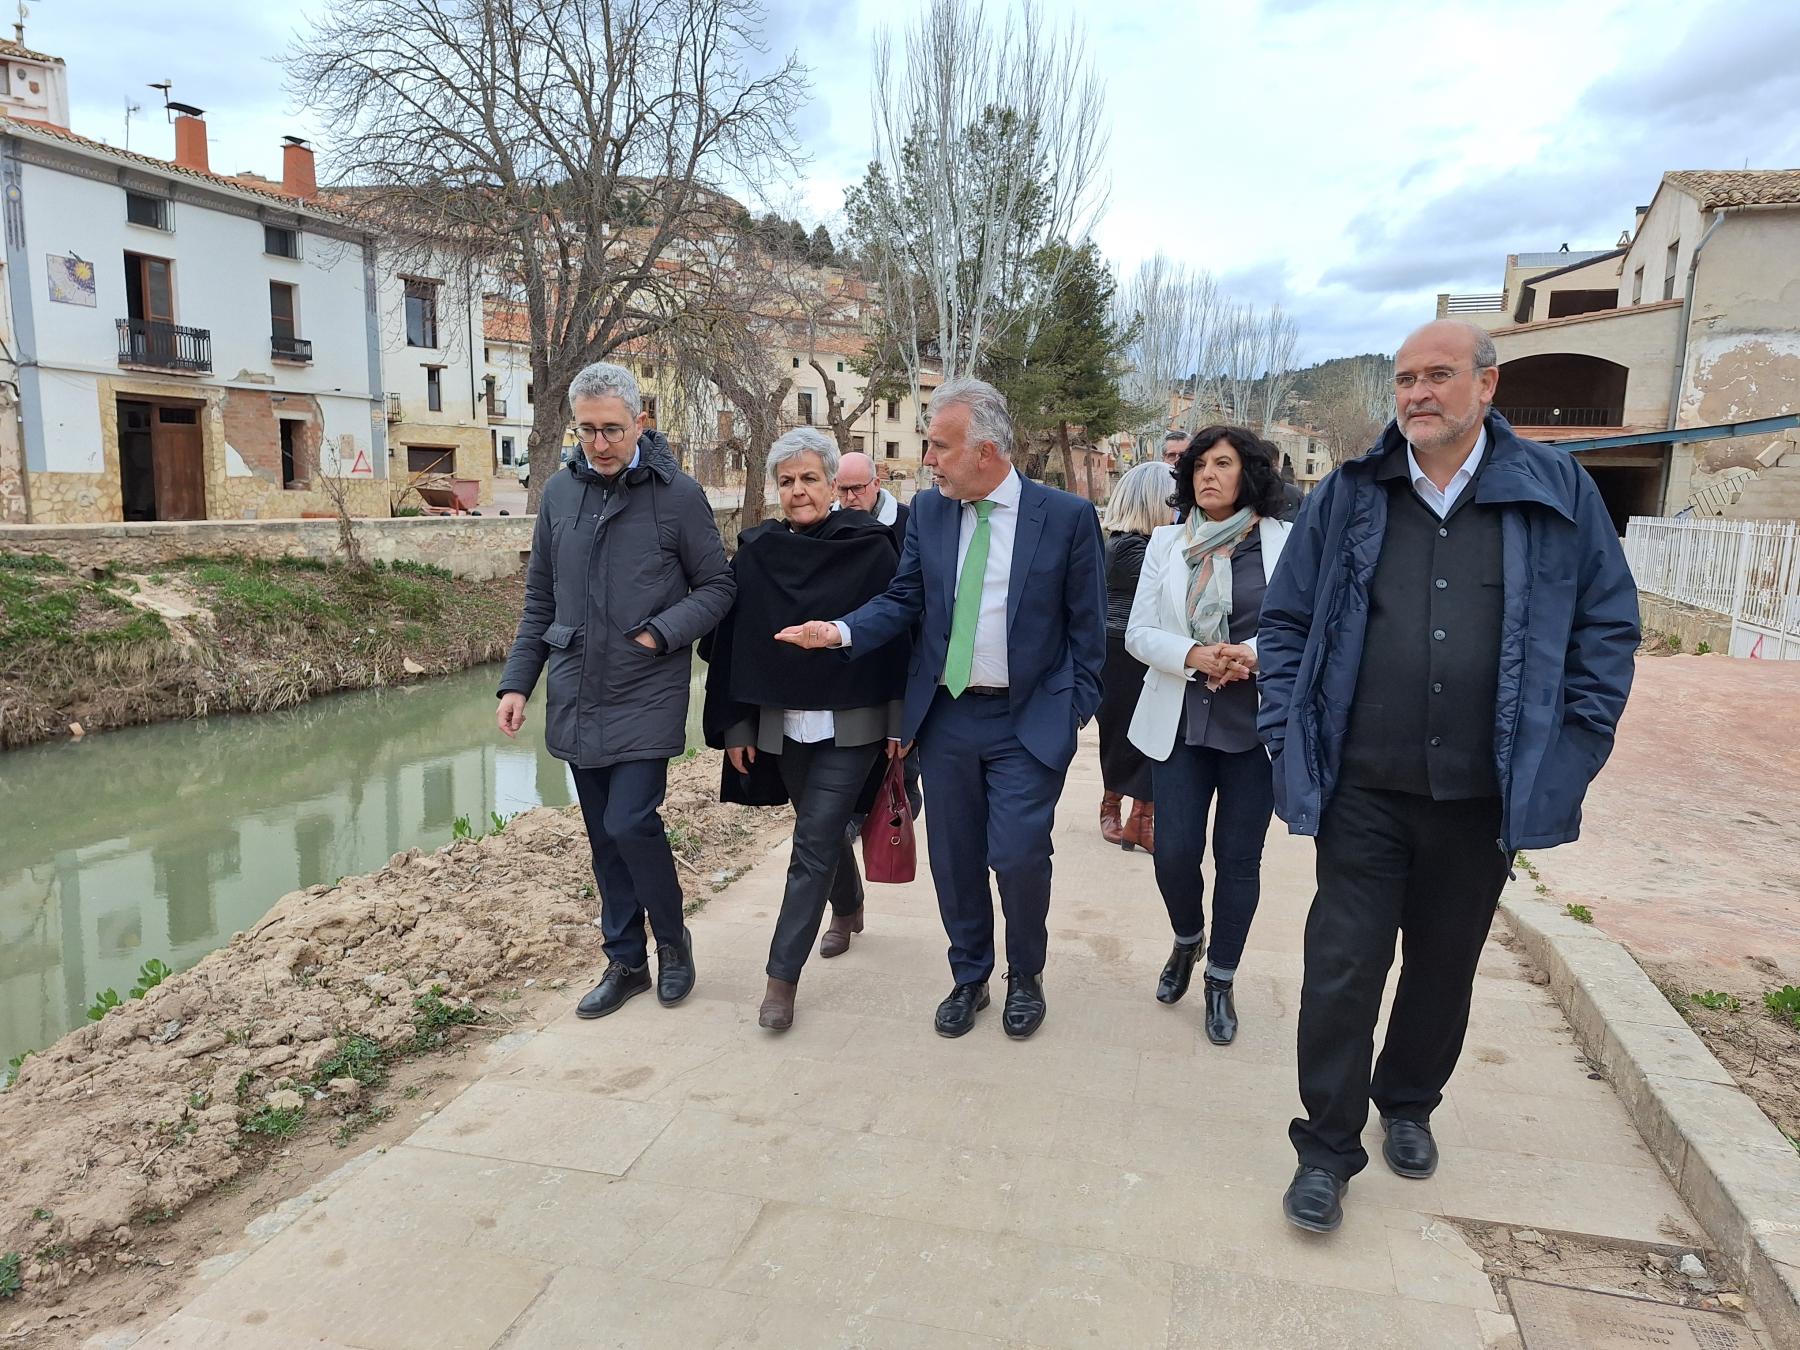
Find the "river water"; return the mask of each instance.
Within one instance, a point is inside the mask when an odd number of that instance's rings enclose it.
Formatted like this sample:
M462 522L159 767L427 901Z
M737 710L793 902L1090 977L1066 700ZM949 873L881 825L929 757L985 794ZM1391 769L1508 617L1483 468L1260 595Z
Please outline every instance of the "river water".
M541 697L529 704L527 727L510 742L494 726L496 666L413 685L333 696L285 712L158 724L0 754L0 1065L21 1051L40 1048L81 1023L97 991L110 987L126 996L142 962L155 957L182 971L254 924L288 891L379 869L395 852L447 843L460 815L485 833L491 811L505 816L539 805L566 806L574 797L566 767L542 747ZM698 687L690 715L690 744L697 744Z

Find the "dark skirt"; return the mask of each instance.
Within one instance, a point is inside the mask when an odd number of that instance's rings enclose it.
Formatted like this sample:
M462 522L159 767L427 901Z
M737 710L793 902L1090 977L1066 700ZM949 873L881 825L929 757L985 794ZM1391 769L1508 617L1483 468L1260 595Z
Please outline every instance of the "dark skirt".
M1123 633L1108 632L1103 676L1103 695L1097 715L1100 746L1100 762L1105 790L1139 800L1152 800L1151 762L1126 738L1141 690L1146 668L1126 651Z

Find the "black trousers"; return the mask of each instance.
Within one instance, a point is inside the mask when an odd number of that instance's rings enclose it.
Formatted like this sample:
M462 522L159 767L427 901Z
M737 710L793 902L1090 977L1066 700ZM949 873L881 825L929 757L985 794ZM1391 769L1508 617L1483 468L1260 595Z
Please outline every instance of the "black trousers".
M1273 809L1272 771L1267 751L1262 746L1238 754L1176 742L1166 760L1152 763L1157 820L1155 877L1177 939L1201 932L1205 926L1203 863L1209 814L1213 817L1212 845L1216 886L1209 960L1223 969L1238 967L1260 898L1260 867Z
M645 964L648 954L644 926L647 915L659 945L679 942L684 931L683 895L659 810L666 792L667 760L632 760L601 768L571 768L589 840L599 895L606 956L635 968Z
M827 902L836 914L852 914L863 904L863 887L848 826L876 759L884 752L885 742L842 748L829 741L807 744L785 739L779 765L784 786L795 805L796 817L786 887L765 971L771 978L797 982L816 938Z
M1461 1053L1469 1015L1475 971L1511 861L1498 847L1500 803L1497 797L1451 801L1340 784L1322 819L1317 839L1317 892L1306 923L1298 1051L1300 1093L1306 1116L1292 1121L1289 1135L1301 1162L1348 1179L1369 1162L1360 1141L1371 1099L1383 1117L1428 1121ZM1382 1051L1371 1077L1374 1032L1398 933L1401 942L1402 970Z

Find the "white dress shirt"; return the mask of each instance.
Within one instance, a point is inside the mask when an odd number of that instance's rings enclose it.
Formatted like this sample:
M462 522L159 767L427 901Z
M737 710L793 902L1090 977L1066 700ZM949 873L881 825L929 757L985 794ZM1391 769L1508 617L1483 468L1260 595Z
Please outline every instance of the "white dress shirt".
M1408 470L1413 487L1428 506L1441 519L1446 518L1464 490L1474 477L1485 452L1486 434L1483 426L1471 451L1446 488L1440 491L1422 469L1409 442L1407 449Z
M989 546L973 648L969 685L1005 688L1009 683L1007 644L1007 611L1011 569L1023 481L1015 468L985 499L996 505L989 515ZM961 503L956 569L958 582L979 519L972 502ZM847 623L837 623L842 647L850 647L853 638Z
M785 738L803 744L811 744L833 739L835 735L835 719L831 710L783 710L783 733Z

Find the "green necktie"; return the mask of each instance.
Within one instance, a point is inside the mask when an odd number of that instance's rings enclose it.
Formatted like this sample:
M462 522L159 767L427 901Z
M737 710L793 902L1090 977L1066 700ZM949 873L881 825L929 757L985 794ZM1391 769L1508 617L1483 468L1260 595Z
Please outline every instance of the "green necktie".
M981 604L990 540L989 516L997 504L989 500L972 503L977 516L977 522L961 569L954 601L953 618L944 677L945 686L954 697L960 697L969 685L972 668L975 637Z

